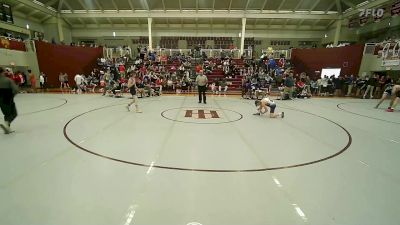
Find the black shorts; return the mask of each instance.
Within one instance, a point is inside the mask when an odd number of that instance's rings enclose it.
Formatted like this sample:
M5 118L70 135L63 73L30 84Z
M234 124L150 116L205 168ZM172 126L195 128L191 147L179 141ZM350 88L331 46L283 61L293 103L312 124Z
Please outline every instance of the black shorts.
M130 88L130 93L132 96L136 95L136 89L134 88Z
M270 103L272 104L267 104L267 105L270 109L270 113L274 113L275 112L276 104L274 103Z

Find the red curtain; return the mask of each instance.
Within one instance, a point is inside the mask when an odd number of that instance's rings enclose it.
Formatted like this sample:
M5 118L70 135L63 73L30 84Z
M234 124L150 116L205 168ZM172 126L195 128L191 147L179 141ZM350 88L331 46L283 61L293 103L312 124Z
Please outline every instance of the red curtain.
M24 42L19 41L9 40L5 38L0 38L0 48L4 48L12 50L25 51L26 51L25 45Z
M97 67L97 59L102 57L103 52L102 48L79 47L62 45L58 45L37 41L35 43L38 60L40 71L45 73L48 77L48 85L51 87L60 87L58 76L60 72L68 74L70 85L74 84L73 79L76 74L89 74L93 68Z
M293 49L291 55L291 61L294 66L295 73L305 72L311 77L315 77L315 71L320 71L324 68L341 68L341 75L358 75L359 70L363 54L364 45L351 45L351 46L332 48L325 48L303 49Z

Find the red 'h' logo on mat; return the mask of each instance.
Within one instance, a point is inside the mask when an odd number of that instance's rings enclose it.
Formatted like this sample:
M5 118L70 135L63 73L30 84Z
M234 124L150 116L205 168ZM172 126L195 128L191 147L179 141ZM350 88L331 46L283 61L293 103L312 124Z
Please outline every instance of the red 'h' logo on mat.
M190 117L192 118L194 114L198 116L194 118L201 119L205 119L220 118L217 112L218 111L212 110L208 111L202 110L186 110L185 117Z

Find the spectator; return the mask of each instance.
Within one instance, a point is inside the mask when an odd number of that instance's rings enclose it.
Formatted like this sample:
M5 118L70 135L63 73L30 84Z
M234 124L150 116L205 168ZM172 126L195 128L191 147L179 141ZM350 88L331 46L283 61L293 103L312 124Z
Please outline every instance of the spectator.
M59 76L60 88L62 91L63 87L65 87L64 78L64 74L60 72Z
M325 75L321 80L321 90L320 95L326 96L328 92L328 80L329 80L328 76Z
M357 89L356 93L356 97L359 97L366 88L367 86L368 77L364 77L362 78L358 78L356 82Z
M33 74L31 70L28 70L30 83L31 85L31 91L35 93L36 93L36 78L34 74Z
M290 75L286 77L285 82L285 88L284 92L289 94L290 99L291 98L293 97L294 89L294 83L293 74L288 74Z
M341 76L337 78L332 79L334 80L333 81L335 89L335 96L342 96L343 79Z
M43 91L45 87L45 75L42 71L39 78L40 86L41 90Z
M225 95L228 89L228 87L226 79L224 78L225 79L221 79L219 82L219 93L221 93L223 87L224 90L224 93Z
M64 73L63 78L64 83L64 87L70 89L68 78L68 77L67 73Z
M318 95L318 88L319 90L318 86L318 82L314 79L310 81L311 93L313 95Z
M19 86L21 81L20 78L19 74L21 73L18 71L17 72L17 73L12 75L12 77L11 77L14 82L17 86Z
M304 78L302 78L296 82L296 94L297 92L296 96L297 95L303 91L306 87L306 86L304 82Z
M363 99L365 99L367 94L369 93L370 95L370 99L372 99L374 95L374 89L377 83L377 81L376 74L372 75L367 81L367 88L363 96Z
M82 92L82 87L84 80L84 79L80 74L76 74L76 77L75 75L74 80L76 84L76 92L77 94L81 94Z
M352 90L356 83L356 77L354 75L350 75L350 77L348 77L346 81L345 81L348 87L346 96L351 96L352 94Z
M379 77L379 75L375 78L377 78L377 80L375 88L375 96L373 97L378 98L380 98L377 96L381 96L383 94L384 86L385 88L386 77L384 76Z

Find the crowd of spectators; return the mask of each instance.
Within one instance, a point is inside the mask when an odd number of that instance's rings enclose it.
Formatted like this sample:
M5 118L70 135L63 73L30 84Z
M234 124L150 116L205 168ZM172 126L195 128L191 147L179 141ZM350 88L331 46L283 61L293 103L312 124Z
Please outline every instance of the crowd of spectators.
M14 72L12 68L5 68L5 70L4 74L9 78L14 81L14 82L19 88L19 92L24 93L28 92L33 93L37 92L36 85L36 76L31 70L27 70L26 72L18 70ZM39 81L40 89L43 93L47 87L46 85L48 77L42 71L39 76Z
M194 81L197 74L202 73L218 78L210 79L209 90L215 94L226 93L232 84L232 80L241 79L241 85L242 97L248 99L258 99L274 91L278 92L281 100L297 98L308 98L312 96L347 96L369 98L379 98L388 83L395 82L391 81L390 77L377 74L360 77L352 75L346 75L335 77L309 75L305 73L295 74L289 61L282 55L278 61L271 56L263 53L260 59L246 59L236 60L226 56L218 58L212 58L204 57L200 60L189 55L178 53L169 56L159 55L154 52L148 52L145 46L138 50L138 57L131 58L129 53L119 58L104 58L98 59L97 67L89 74L74 77L75 84L72 90L78 92L99 92L105 95L118 96L127 91L127 82L131 74L135 74L136 83L139 97L146 97L161 95L164 90L171 93L192 92L196 87ZM60 88L68 88L68 77L64 72L59 75Z

